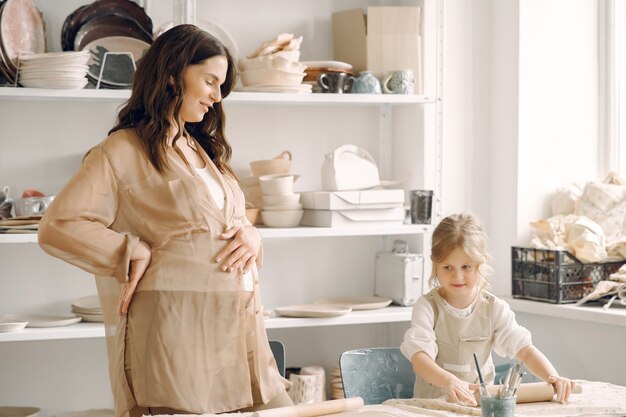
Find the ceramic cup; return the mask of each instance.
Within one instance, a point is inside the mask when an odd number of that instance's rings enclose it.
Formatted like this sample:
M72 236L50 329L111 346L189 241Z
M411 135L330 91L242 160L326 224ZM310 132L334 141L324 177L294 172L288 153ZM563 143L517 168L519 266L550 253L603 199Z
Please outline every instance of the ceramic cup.
M338 93L340 94L349 92L352 85L352 80L347 73L322 73L318 78L318 83L320 86L323 93Z
M289 379L292 384L288 392L288 393L294 404L311 403L318 401L315 394L319 391L317 387L318 383L318 377L315 375L300 375L291 373Z
M385 94L413 94L415 81L412 69L403 69L405 70L390 71L382 82L382 87Z
M351 93L370 94L380 94L382 93L380 81L377 79L371 71L361 71L357 77L350 77L353 82L351 90Z
M409 192L410 206L410 211L411 223L416 224L430 224L431 221L433 190L412 190Z
M502 398L494 396L490 397L481 396L481 411L483 417L515 417L516 397L510 397Z

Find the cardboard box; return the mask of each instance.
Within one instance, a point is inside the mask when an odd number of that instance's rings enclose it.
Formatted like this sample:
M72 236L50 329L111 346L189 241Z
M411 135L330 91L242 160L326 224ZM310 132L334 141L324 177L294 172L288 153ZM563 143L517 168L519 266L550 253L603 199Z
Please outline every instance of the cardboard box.
M302 192L300 199L304 209L343 210L366 209L376 209L401 207L404 202L404 190L400 189L387 189L383 190L340 191L329 192L325 191Z
M354 9L338 12L332 15L334 59L352 64L355 71L371 70L381 81L391 71L411 68L415 76L415 87L414 91L417 95L422 93L422 56L421 33L421 11L420 7L388 6L367 7L367 16L364 15L362 9Z
M396 208L376 209L338 210L305 210L300 225L305 226L328 227L352 227L375 226L394 226L403 224L404 216L404 210L401 206Z

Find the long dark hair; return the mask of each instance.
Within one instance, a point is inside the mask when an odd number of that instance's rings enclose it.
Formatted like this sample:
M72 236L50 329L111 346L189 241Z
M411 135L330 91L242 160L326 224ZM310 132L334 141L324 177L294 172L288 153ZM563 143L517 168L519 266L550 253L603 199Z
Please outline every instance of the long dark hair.
M183 73L187 66L199 63L214 56L223 56L227 58L228 66L225 82L220 86L222 98L227 97L235 85L237 75L233 59L228 50L215 37L193 25L186 24L176 26L159 36L139 61L133 80L131 97L119 112L117 122L108 134L122 129L131 128L137 131L141 144L155 168L162 174L169 167L166 156L167 148L167 134L170 128L169 114L173 107L173 123L178 123L184 95ZM224 134L225 118L221 102L215 102L199 123L185 123L185 130L191 134L207 153L220 172L235 176L229 165L232 149ZM182 136L183 129L179 126L173 144ZM173 148L182 156L178 147Z

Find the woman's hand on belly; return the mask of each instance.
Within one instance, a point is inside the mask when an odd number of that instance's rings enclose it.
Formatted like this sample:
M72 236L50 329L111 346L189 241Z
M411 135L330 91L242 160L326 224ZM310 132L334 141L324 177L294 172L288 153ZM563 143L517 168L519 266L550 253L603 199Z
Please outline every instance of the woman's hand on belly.
M261 236L259 231L253 226L236 226L221 234L219 238L225 240L231 240L218 253L216 257L216 262L224 261L221 267L221 270L231 272L239 268L245 273L251 269L256 261L261 245Z
M150 248L146 242L140 240L132 254L131 257L129 272L129 281L122 285L118 310L120 316L126 315L134 293L139 282L143 276L150 263L152 254Z

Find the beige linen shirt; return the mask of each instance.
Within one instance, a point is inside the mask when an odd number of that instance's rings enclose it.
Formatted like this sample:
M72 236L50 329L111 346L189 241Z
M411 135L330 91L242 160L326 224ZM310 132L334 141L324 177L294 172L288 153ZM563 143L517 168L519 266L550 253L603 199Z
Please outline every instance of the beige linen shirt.
M227 242L217 237L228 228L250 224L246 218L244 197L235 179L219 172L206 153L199 147L200 154L224 190L225 198L223 210L218 209L202 179L185 165L184 161L172 148L168 149L169 170L163 175L156 171L140 146L135 131L121 129L88 152L79 170L58 194L40 223L39 243L45 251L94 274L104 314L110 373L117 417L125 416L134 406L166 407L200 414L225 412L267 402L282 393L288 384L279 374L267 340L259 298L258 271L253 267L254 295L250 305L244 287L241 271L222 272L214 258ZM148 243L152 252L151 262L137 288L126 317L117 315L120 284L127 281L130 256L139 239Z

